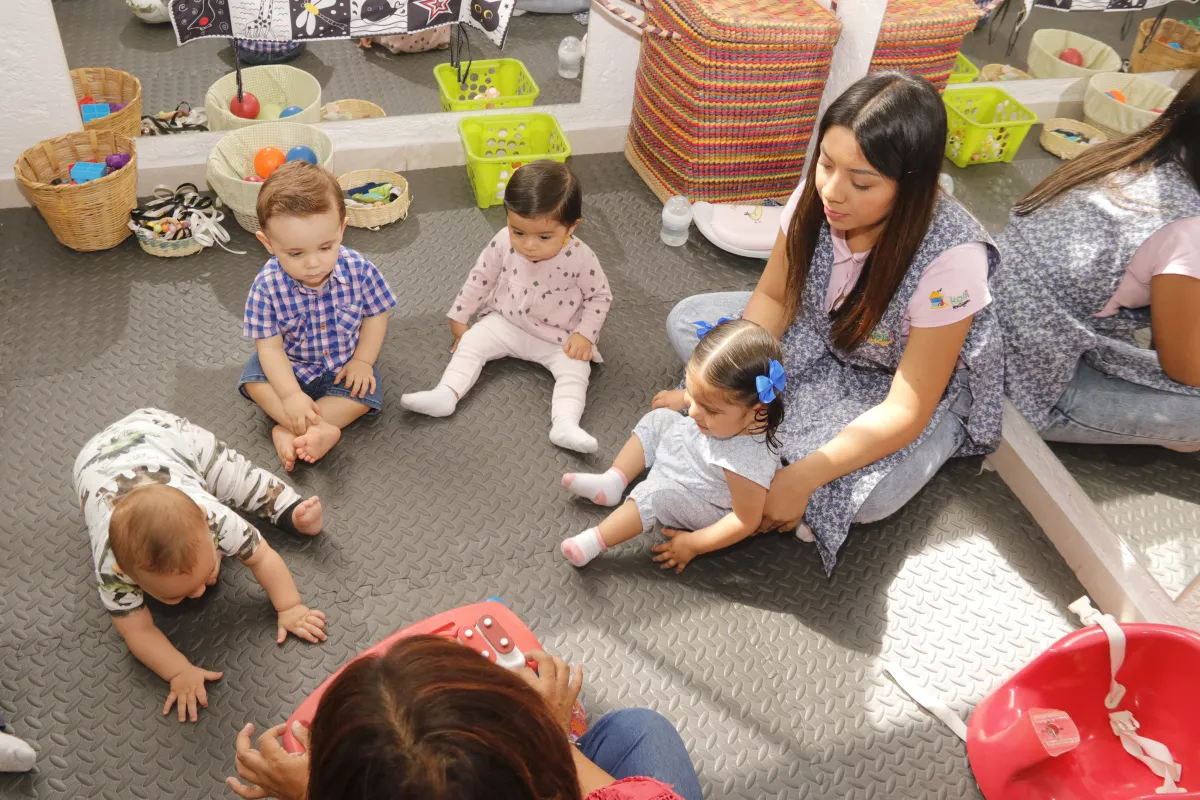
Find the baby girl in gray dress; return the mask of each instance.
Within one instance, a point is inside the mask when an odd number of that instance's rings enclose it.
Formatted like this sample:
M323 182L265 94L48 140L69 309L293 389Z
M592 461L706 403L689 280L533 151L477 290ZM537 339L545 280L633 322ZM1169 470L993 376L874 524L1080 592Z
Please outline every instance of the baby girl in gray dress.
M563 476L563 486L599 505L617 506L630 480L649 468L648 477L631 491L627 500L600 524L562 542L561 551L570 562L580 568L608 548L661 524L668 541L653 547L655 561L680 573L694 556L727 547L754 533L761 522L768 488L780 463L774 433L783 419L785 378L779 344L767 330L748 320L732 320L716 326L699 342L687 365L685 401L689 407L686 415L665 407L646 413L608 471L597 474L569 473Z

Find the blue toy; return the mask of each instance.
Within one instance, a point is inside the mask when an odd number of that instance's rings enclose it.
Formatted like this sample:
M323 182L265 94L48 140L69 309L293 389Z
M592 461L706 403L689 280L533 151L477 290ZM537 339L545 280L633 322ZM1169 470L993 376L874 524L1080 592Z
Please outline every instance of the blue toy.
M314 165L318 164L318 160L315 151L310 147L303 145L298 145L291 148L286 155L286 161L289 162L300 160Z
M88 122L108 116L113 112L109 103L85 103L80 106L82 118L83 122Z
M86 182L104 177L107 173L107 165L104 163L82 161L74 163L70 170L71 179L77 184L81 184Z
M280 112L279 117L284 118L301 113L303 110L300 106L291 105L286 107Z

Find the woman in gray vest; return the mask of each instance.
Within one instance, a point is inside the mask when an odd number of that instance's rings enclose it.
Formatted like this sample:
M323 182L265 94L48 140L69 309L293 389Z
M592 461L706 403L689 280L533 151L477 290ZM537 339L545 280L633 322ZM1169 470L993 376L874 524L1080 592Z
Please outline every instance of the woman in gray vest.
M1094 146L1047 178L1016 205L999 243L1005 263L993 286L1006 349L1006 390L1016 407L1049 441L1160 445L1181 450L1200 450L1200 138L1200 75L1193 77L1154 124L1126 138Z
M785 462L769 490L763 529L811 528L827 571L832 569L852 522L878 521L909 501L950 456L991 452L1000 439L1003 372L999 328L991 309L987 281L998 262L998 252L980 224L937 186L946 138L946 112L937 91L924 79L904 73L879 73L858 81L830 106L820 124L809 172L790 200L771 256L755 291L698 295L679 302L668 318L668 336L684 361L708 323L740 314L770 330L781 341L788 381L785 420L778 433ZM683 407L682 391L656 396L655 406Z

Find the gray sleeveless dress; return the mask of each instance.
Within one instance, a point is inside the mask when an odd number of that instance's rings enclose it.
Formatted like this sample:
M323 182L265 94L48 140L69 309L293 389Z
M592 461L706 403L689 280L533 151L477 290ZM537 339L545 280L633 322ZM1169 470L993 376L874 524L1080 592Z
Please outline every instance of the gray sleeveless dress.
M998 239L1005 267L991 286L1004 337L1007 394L1021 413L1040 431L1050 423L1050 413L1075 374L1080 359L1099 372L1154 389L1200 397L1200 389L1175 382L1164 374L1155 351L1137 347L1133 333L1149 325L1145 315L1124 310L1109 318L1093 317L1114 294L1136 249L1154 233L1176 220L1200 215L1200 194L1186 172L1173 161L1142 174L1112 190L1096 185L1077 188L1026 217L1011 215L1008 227Z
M882 319L870 338L849 353L834 350L831 340L831 316L824 311L824 298L834 260L828 224L823 229L815 252L800 313L781 339L788 379L785 420L779 431L783 457L793 464L830 441L855 418L885 400L902 355L901 325L920 278L933 259L955 246L979 241L987 246L990 278L999 264L999 252L982 226L953 199L940 194L931 225ZM831 572L857 510L884 477L908 457L949 412L961 392L969 390L973 401L965 424L967 436L955 456L983 454L993 451L1000 440L1003 396L1003 357L999 326L991 304L976 314L960 356L967 367L956 370L936 411L919 438L901 450L819 488L812 494L804 519L813 530L826 572Z

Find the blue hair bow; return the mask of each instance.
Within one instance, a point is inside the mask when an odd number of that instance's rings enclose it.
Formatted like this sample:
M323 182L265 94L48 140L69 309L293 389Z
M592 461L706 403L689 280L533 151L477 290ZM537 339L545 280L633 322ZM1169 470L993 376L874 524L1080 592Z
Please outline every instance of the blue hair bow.
M763 404L768 404L775 400L777 393L784 391L786 384L786 375L780 362L772 359L769 364L768 375L758 375L755 380L759 399Z
M718 325L734 320L735 318L721 316L714 325L705 321L695 321L691 323L697 327L697 338L702 339Z

